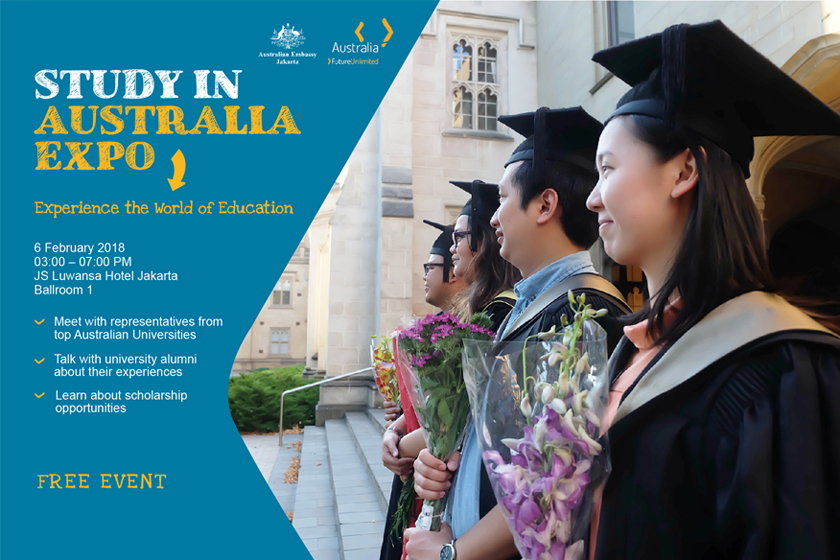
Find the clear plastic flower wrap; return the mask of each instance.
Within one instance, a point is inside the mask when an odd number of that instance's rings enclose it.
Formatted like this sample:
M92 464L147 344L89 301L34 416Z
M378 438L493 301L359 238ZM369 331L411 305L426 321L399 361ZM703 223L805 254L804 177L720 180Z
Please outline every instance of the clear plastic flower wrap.
M401 404L399 387L393 353L394 344L393 339L393 334L389 335L384 335L378 345L376 343L376 335L373 336L371 342L371 362L374 369L374 377L379 390L385 400L393 402L399 406Z
M608 444L600 429L606 409L609 388L606 332L593 319L605 312L591 310L583 298L571 299L575 316L570 324L564 324L523 341L494 343L466 340L463 354L463 369L483 461L502 511L510 526L523 560L565 559L572 546L587 536L592 510L592 493L610 471ZM582 557L583 547L578 545L568 557Z
M464 323L451 315L444 313L437 315L430 315L416 322L412 327L399 332L396 359L402 371L408 372L411 381L408 393L423 431L428 450L436 458L447 461L456 447L465 427L470 411L462 370L462 342L469 340L491 341L494 334L489 328L491 323L485 314L475 314L469 323ZM415 526L434 531L439 531L447 495L440 500L425 500L422 510Z

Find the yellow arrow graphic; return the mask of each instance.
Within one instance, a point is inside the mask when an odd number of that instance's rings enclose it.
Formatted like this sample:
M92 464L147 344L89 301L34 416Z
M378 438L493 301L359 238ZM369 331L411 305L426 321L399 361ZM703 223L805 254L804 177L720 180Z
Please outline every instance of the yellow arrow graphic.
M356 30L355 29L355 33L359 39L360 42L364 42L364 40L360 32L364 25L364 24L365 23L361 22L360 23Z
M45 393L46 392L44 392L43 391L41 395L35 394L36 397L39 398L43 397Z
M167 179L173 192L185 184L182 180L184 176L186 163L182 153L179 149L171 159L174 166L174 173L172 179Z
M45 359L46 358L42 358L41 360L34 359L35 362L39 364L41 364Z
M382 22L385 27L388 31L388 33L383 42L382 46L384 47L393 34L393 30L392 29L385 18L383 18Z

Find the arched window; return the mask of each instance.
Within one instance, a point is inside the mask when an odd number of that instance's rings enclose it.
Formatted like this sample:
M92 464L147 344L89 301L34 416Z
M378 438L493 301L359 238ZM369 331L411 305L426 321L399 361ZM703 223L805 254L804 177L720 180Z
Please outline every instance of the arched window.
M497 47L489 40L483 40L467 38L460 38L452 45L452 79L454 86L452 90L452 126L456 128L496 131L499 106L498 92L499 76ZM477 69L473 72L473 52L477 53Z
M460 81L472 81L472 47L463 39L453 46L453 80Z
M291 306L291 288L292 290L291 282L287 279L282 279L278 287L279 289L276 288L273 293L272 302L272 306Z
M289 340L290 336L289 331L285 330L280 332L280 355L289 355Z
M493 94L490 88L480 92L478 98L478 130L497 130L497 96Z
M473 121L472 117L473 111L473 94L463 86L456 89L453 96L453 127L462 128L473 129Z
M496 71L497 65L497 50L488 42L486 42L478 47L478 81L486 83L497 83Z
M289 345L290 335L289 330L285 329L271 329L270 350L270 354L275 355L289 355Z

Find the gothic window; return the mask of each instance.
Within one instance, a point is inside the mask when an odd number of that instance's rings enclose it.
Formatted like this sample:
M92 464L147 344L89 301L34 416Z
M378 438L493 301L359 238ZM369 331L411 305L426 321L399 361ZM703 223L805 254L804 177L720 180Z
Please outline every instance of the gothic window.
M496 83L497 53L490 43L487 42L478 47L478 81L486 83Z
M454 128L496 131L499 102L499 83L498 52L496 47L491 41L468 38L459 38L452 46L452 83L452 124ZM477 63L474 71L473 57ZM473 53L478 53L474 58Z
M453 47L453 80L458 81L472 81L472 47L463 39Z
M453 127L472 129L472 115L473 97L472 93L463 86L455 90L453 100Z
M276 288L273 293L272 302L272 306L282 306L287 307L291 306L291 282L287 279L282 279L278 286L279 289Z
M275 355L289 355L289 342L290 334L288 329L271 329L271 339L270 354Z
M489 88L479 93L478 100L478 130L491 130L495 131L497 128L497 98Z

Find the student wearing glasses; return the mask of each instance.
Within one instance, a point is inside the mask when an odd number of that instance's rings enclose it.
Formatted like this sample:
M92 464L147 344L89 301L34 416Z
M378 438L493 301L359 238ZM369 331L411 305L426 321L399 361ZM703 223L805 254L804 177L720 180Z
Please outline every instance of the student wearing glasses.
M393 481L380 556L380 560L398 560L402 554L402 538L392 537L393 516L396 511L403 484L402 480L412 474L414 457L399 456L398 446L402 435L416 430L416 421L412 418L411 422L393 402L385 401L386 421L393 422L383 436L383 447L382 454L383 464L396 475ZM425 223L440 230L440 234L433 244L427 262L423 264L424 273L425 301L447 313L451 313L456 299L467 287L467 281L454 273L452 255L450 251L454 227L424 220Z

